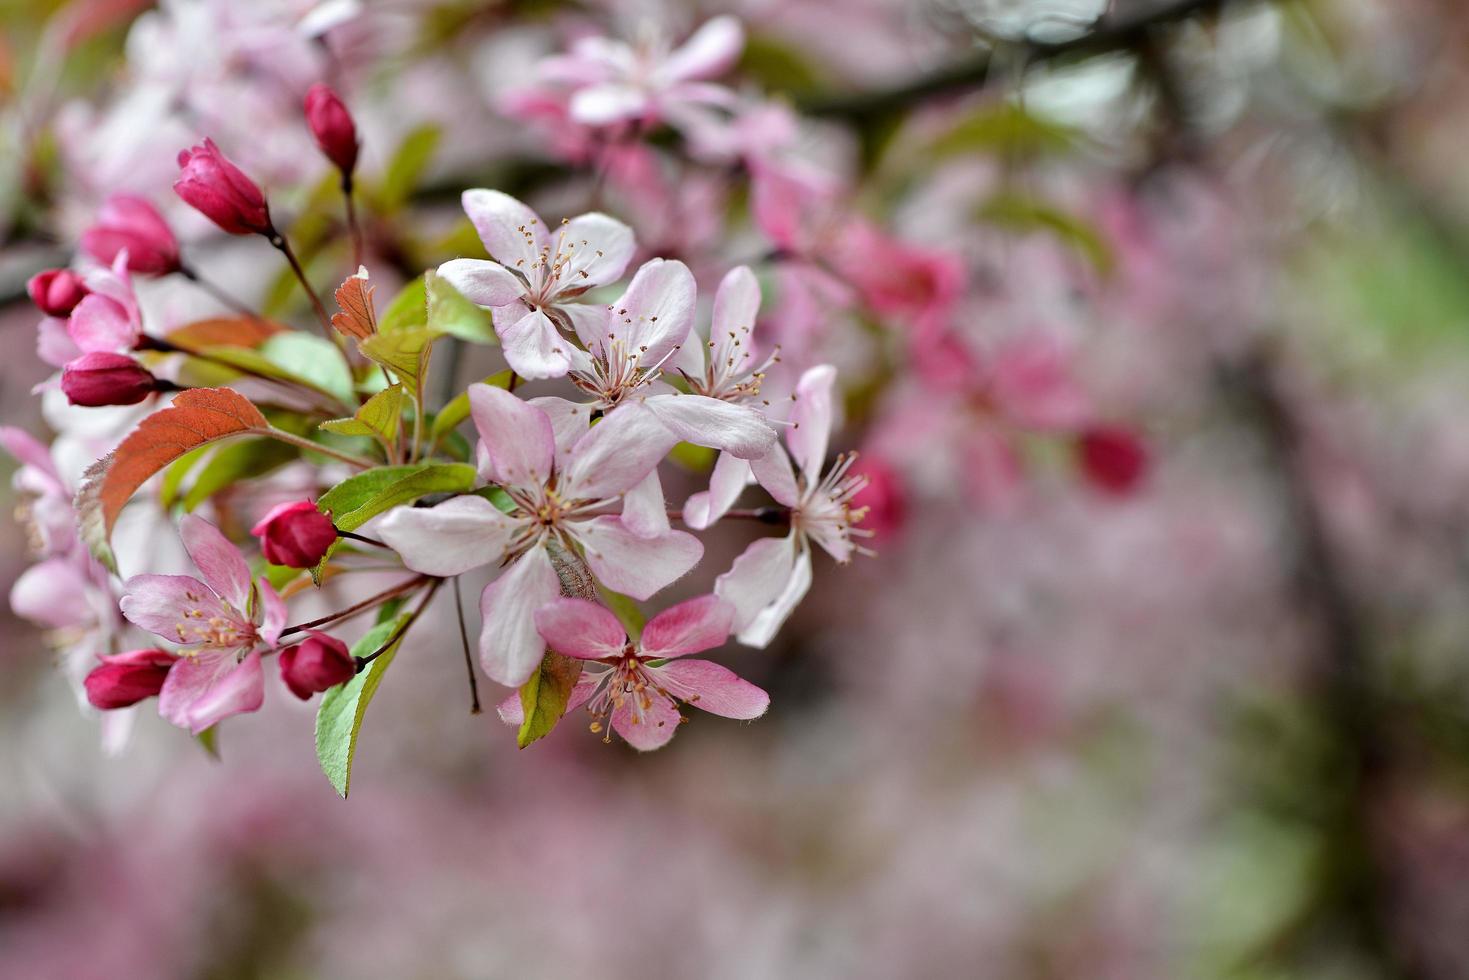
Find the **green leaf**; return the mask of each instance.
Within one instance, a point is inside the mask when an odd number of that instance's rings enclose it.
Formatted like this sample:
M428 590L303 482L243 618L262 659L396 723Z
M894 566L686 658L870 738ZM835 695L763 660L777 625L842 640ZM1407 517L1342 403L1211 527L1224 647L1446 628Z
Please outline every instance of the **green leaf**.
M330 396L348 405L356 403L348 387L343 400L339 377L333 378L335 371L329 368L315 376L308 376L272 359L263 352L247 348L228 346L214 346L201 349L200 353L208 355L211 361L189 359L182 376L187 383L220 385L235 378L241 373L248 373L289 381ZM277 346L278 351L283 350L293 357L298 355L289 342L283 347Z
M214 724L199 733L195 736L197 742L207 754L217 761L221 758L218 741L218 725Z
M353 531L374 517L394 507L433 493L461 493L470 491L477 480L476 467L463 463L430 463L391 467L381 467L358 474L329 491L318 500L318 508L332 516L333 522L340 530ZM323 572L340 542L339 538L312 570L313 580L319 584Z
M455 336L473 343L499 345L498 337L494 331L492 319L488 312L466 298L446 280L432 272L425 274L427 305L427 324L430 329L440 333Z
M447 433L453 430L469 416L471 407L467 389L443 407L434 419L430 434L435 443ZM508 389L510 380L514 374L509 369L483 379L482 383L495 387Z
M183 509L189 513L215 494L242 480L266 474L296 458L298 452L294 447L272 439L250 439L227 444L217 447L200 469L192 484L182 500Z
M522 749L549 733L564 714L572 690L582 670L583 661L547 651L534 675L518 690L524 717L517 735L517 746Z
M977 218L1018 232L1049 231L1084 254L1102 274L1109 273L1114 263L1112 252L1100 233L1078 217L1039 201L1021 196L1000 194L986 202L978 209Z
M1063 125L1032 115L1017 105L1005 103L986 107L963 118L948 132L934 140L929 149L932 156L943 157L973 153L987 153L1025 157L1066 152L1076 147L1080 133Z
M680 442L673 447L668 458L676 465L695 473L707 473L712 470L718 456L718 451L707 447L698 446L685 442Z
M185 480L189 474L210 449L210 445L205 445L192 450L180 457L166 468L160 482L160 505L166 509L172 508L178 501Z
M394 483L432 464L423 463L394 466L382 466L356 474L333 487L318 499L318 507L325 513L332 515L344 514L357 509L378 493Z
M396 442L402 423L404 392L402 385L395 384L376 393L359 409L353 418L332 420L321 423L321 428L344 435L353 436L368 436L378 439L389 451Z
M391 333L381 332L360 342L359 347L363 354L392 371L409 395L416 397L422 387L428 368L432 345L438 334L427 328L397 330Z
M599 581L598 589L604 604L617 618L631 639L635 641L639 640L647 619L646 615L635 600L630 597L612 590Z
M317 390L326 392L345 404L354 404L354 384L351 369L339 347L325 338L314 334L297 331L288 331L273 335L260 346L260 352L267 360L292 376L303 380Z
M825 88L825 84L815 65L798 46L770 35L756 33L747 37L738 66L740 74L758 83L762 89L782 91L790 95L806 95L818 93Z
M391 646L359 672L352 680L327 690L323 695L316 718L315 739L318 759L322 770L338 793L345 799L349 792L353 761L364 715L401 643L401 636ZM353 657L366 657L378 650L412 615L405 613L390 621L379 623L353 645Z
M389 163L379 189L379 205L385 211L394 211L406 202L436 152L442 133L437 125L428 124L410 131L400 144Z
M407 283L386 307L378 320L378 330L382 333L390 333L427 326L428 318L426 276L420 276Z

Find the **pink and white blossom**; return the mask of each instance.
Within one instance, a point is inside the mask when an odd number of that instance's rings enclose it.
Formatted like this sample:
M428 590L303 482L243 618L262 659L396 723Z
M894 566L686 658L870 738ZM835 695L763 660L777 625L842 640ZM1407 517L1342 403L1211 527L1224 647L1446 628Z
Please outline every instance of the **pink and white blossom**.
M560 598L538 609L533 616L537 630L550 648L565 656L587 661L569 697L566 712L585 706L592 718L590 729L610 741L613 730L640 752L666 745L686 718L680 711L681 702L724 717L750 721L763 715L769 706L769 694L720 665L704 660L686 660L682 657L721 646L728 637L736 611L716 595L704 595L672 606L646 622L638 642L631 642L616 617L603 606L582 598ZM511 725L523 722L523 709L518 692L499 705L500 718Z

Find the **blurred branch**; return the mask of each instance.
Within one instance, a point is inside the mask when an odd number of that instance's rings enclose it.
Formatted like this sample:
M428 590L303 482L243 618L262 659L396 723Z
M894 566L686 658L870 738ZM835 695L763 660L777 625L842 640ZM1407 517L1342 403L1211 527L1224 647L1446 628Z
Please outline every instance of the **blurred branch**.
M1101 20L1090 33L1062 42L1015 41L1025 66L1046 63L1065 64L1125 50L1138 50L1147 44L1157 29L1199 16L1215 14L1229 6L1255 0L1174 0L1144 12ZM898 87L873 92L812 98L798 104L805 114L853 122L884 116L930 99L982 88L989 83L994 53L988 51L969 61L944 68Z

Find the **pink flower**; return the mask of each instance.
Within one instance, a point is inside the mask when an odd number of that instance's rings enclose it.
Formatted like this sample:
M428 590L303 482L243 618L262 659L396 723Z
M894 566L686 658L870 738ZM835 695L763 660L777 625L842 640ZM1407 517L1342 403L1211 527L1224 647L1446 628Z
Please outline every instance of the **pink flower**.
M186 515L179 524L185 549L204 579L183 575L140 574L127 580L120 604L124 616L134 624L186 649L171 670L160 692L159 713L172 723L197 734L231 715L258 710L263 702L264 688L259 646L274 647L285 624L286 607L268 580L253 581L243 555L217 528L195 515Z
M305 115L313 136L325 156L346 176L350 176L357 161L359 145L354 121L349 111L335 92L325 84L317 83L308 90L304 104Z
M790 456L777 443L765 457L750 462L753 475L777 502L791 509L791 531L785 538L763 538L752 543L716 581L715 593L730 602L736 610L734 625L741 643L764 648L808 591L812 576L810 542L814 541L840 563L846 563L854 552L868 551L851 539L872 536L870 531L854 526L863 520L864 510L851 507L852 498L865 486L865 478L848 474L857 456L839 456L833 469L822 474L832 422L832 391L836 369L826 364L806 370L797 385L791 426L785 434ZM791 456L801 467L799 474L792 467Z
M181 658L164 650L153 648L130 651L114 655L101 655L97 658L102 664L89 672L83 681L88 703L101 710L124 708L158 694L163 686L170 670Z
M67 364L63 370L60 385L71 404L88 407L131 405L142 401L158 390L158 382L150 372L135 360L127 355L104 352L85 353Z
M572 119L587 126L603 126L629 122L651 123L664 120L677 123L687 113L708 106L733 106L735 97L729 89L704 81L726 72L738 58L744 46L743 30L735 18L721 15L705 23L681 45L673 49L663 37L648 37L636 46L601 36L578 41L568 54L544 60L540 73L545 83L572 88L569 110Z
M357 662L343 642L327 634L310 629L308 640L282 649L279 655L282 680L294 695L303 700L309 700L312 695L351 680L357 672Z
M222 153L210 138L206 138L203 143L179 152L178 161L181 171L173 186L179 197L207 217L227 233L237 235L270 234L274 231L265 197L259 187Z
M707 595L677 604L647 621L639 643L631 643L617 619L600 604L579 598L561 598L534 611L536 628L550 649L567 656L606 666L605 670L584 669L567 703L567 713L585 704L592 717L591 732L605 732L604 741L610 741L609 726L640 752L665 746L686 719L678 710L681 701L722 717L749 720L762 716L769 705L769 694L712 661L677 659L722 645L728 636L734 615L733 607L716 596ZM518 693L503 701L498 710L503 721L518 725L524 719Z
M80 275L68 269L50 269L36 274L27 281L27 292L34 304L49 317L66 317L78 304L89 293Z
M956 304L964 288L964 266L958 255L938 249L924 249L890 237L868 221L854 220L844 225L833 255L834 263L843 276L858 289L869 306L880 314L907 318L916 328L941 325Z
M261 549L265 559L273 564L296 568L307 568L317 565L336 540L338 533L330 518L324 514L309 500L282 503L271 509L251 530L251 534L261 539Z
M599 308L574 302L590 289L619 279L636 247L631 229L607 215L592 212L569 220L553 233L528 206L498 191L477 189L464 192L462 204L493 260L455 259L441 265L437 273L473 302L491 309L507 362L522 377L533 379L565 376L571 365L571 344L562 338L560 331L582 333L587 327L582 321L603 318Z
M674 358L690 334L697 292L692 274L682 262L654 259L641 266L624 295L596 316L578 322L578 333L588 351L573 350L572 382L593 400L588 407L612 414L633 403L646 407L678 440L718 449L745 460L764 455L775 442L775 433L761 413L745 404L700 393L682 394L659 380L664 364ZM725 302L716 316L720 323L733 327L739 320L751 320L760 295L752 276L733 275L719 291ZM716 391L733 396L742 377L746 394L751 377L719 375Z
M126 266L129 271L142 275L163 275L180 269L179 244L172 231L154 206L144 198L125 194L113 194L99 211L96 223L81 235L81 248L100 262L111 265L121 253L126 252Z
M669 530L659 492L656 508L647 508L651 473L675 442L655 416L638 405L619 410L591 429L586 408L548 397L527 402L502 389L479 384L469 388L472 416L481 437L479 452L481 474L504 489L514 506L506 513L478 494L457 497L431 508L396 507L380 520L379 535L415 571L449 577L486 564L506 562L505 572L485 589L480 600L483 623L479 644L481 663L497 682L517 686L529 678L545 650L532 618L534 610L559 596L559 583L548 549L551 544L581 552L594 575L608 587L640 599L648 598L690 570L702 555L702 545L691 534ZM613 516L604 509L627 497L622 516Z
M66 344L61 344L59 338L53 347L57 353L75 351L66 361L71 361L79 354L98 353L123 354L134 350L143 336L141 314L128 272L128 256L124 250L114 258L112 267L90 270L84 279L90 292L73 309L65 324Z

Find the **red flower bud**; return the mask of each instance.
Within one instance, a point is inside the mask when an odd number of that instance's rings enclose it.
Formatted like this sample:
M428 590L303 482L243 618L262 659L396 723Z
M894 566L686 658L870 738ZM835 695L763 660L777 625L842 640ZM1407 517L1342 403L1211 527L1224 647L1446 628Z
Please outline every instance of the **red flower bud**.
M241 235L274 233L267 204L261 189L223 154L211 139L206 138L201 144L180 152L178 159L181 172L173 187L179 197L206 216L227 233Z
M336 93L327 85L319 83L312 86L306 95L304 104L306 119L316 141L325 156L346 176L350 176L357 161L359 146L354 122L348 110Z
M27 282L27 291L34 304L46 315L54 317L65 317L89 293L80 276L68 269L51 269L36 274Z
M279 505L268 512L252 529L251 533L261 539L262 551L267 560L273 564L296 568L307 568L318 564L338 537L338 533L331 520L309 501L297 501Z
M126 707L158 694L170 669L179 658L161 649L141 649L114 655L100 655L101 666L95 668L83 679L87 699L94 707L105 710Z
M179 244L172 231L154 206L144 198L125 194L117 194L110 197L99 212L96 223L81 235L81 248L101 262L110 266L120 251L127 249L127 266L130 271L143 275L162 275L176 271L180 266Z
M158 382L151 373L131 357L111 352L91 352L83 355L66 364L62 373L61 388L73 405L93 407L137 404L158 389Z
M314 694L351 680L357 672L356 660L340 640L321 632L309 631L309 638L301 643L283 649L279 655L282 679L291 692L304 701Z
M1082 433L1077 446L1081 467L1088 480L1101 491L1116 495L1125 495L1136 489L1145 475L1148 464L1148 450L1134 433L1124 428L1106 425L1093 427Z

